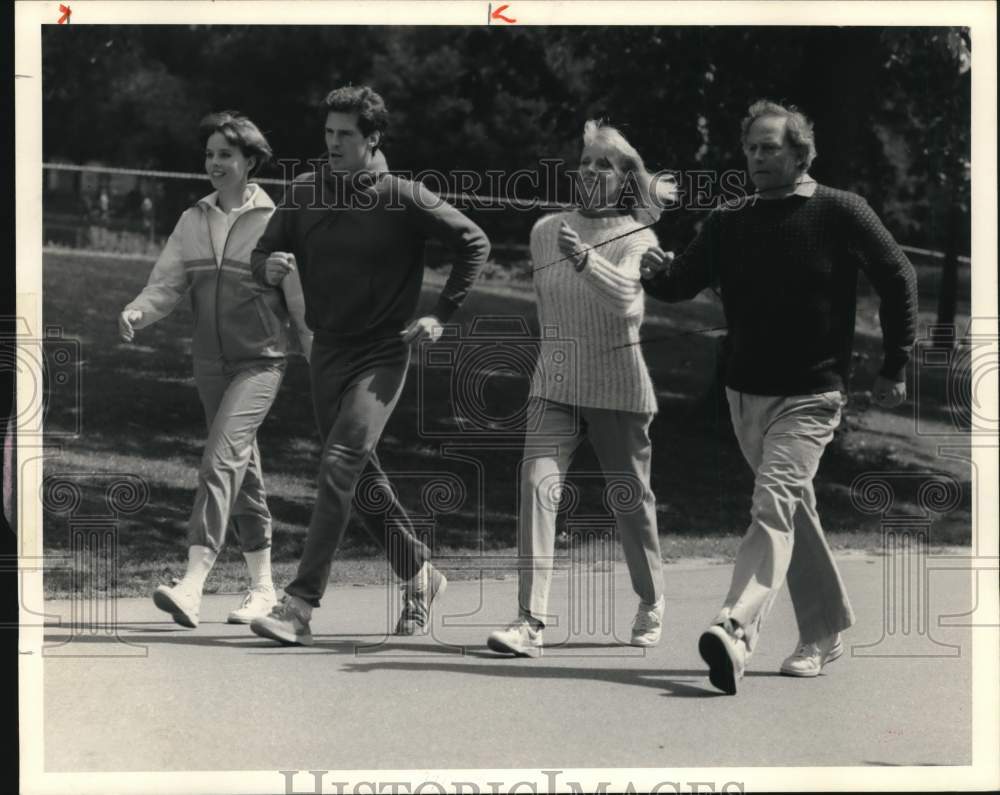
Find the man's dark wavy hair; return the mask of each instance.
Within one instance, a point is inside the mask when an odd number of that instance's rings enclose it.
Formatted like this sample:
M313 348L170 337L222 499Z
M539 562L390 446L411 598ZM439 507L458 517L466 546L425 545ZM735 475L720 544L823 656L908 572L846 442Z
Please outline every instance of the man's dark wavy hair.
M355 113L358 117L358 128L365 137L377 132L384 136L388 126L388 110L382 97L368 86L344 86L328 93L321 106L324 116L330 112Z

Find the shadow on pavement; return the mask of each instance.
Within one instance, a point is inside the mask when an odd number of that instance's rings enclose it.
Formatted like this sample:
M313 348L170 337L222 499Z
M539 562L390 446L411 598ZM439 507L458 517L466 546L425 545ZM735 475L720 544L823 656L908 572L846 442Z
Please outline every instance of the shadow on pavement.
M246 627L246 634L209 634L177 627L170 622L144 622L140 624L118 624L118 637L107 634L105 626L78 625L71 642L87 644L111 644L124 641L137 646L169 645L199 647L221 647L246 650L250 654L268 656L304 656L318 653L354 656L360 658L384 653L398 659L345 662L342 669L348 673L371 673L381 671L430 672L510 678L563 680L580 679L659 689L664 696L699 698L725 695L712 688L698 685L678 678L705 680L707 673L704 669L681 669L635 668L626 663L617 667L591 667L572 665L573 656L545 656L539 660L498 655L481 647L453 645L419 639L388 641L391 636L380 633L325 634L315 636L315 645L308 647L289 647L255 636ZM560 645L559 649L610 649L620 646L614 643L571 643ZM54 647L71 639L68 633L50 631L45 638L47 646ZM747 671L746 678L780 676L774 671ZM428 655L453 657L453 662L443 663L427 661ZM200 627L229 626L221 622L204 622ZM423 661L402 661L398 657L424 657ZM386 639L372 643L364 642L365 638ZM642 660L642 657L628 656L626 660Z
M350 673L369 673L380 670L455 673L520 678L568 680L566 679L584 679L616 684L654 688L667 691L661 695L668 696L694 698L725 696L713 688L697 686L671 677L686 677L703 679L707 676L704 669L646 669L549 666L544 667L533 665L528 661L502 657L492 657L497 661L497 665L475 664L461 664L449 665L397 662L347 663L344 670ZM748 672L747 676L770 676L776 674Z
M110 632L107 625L84 624L48 625L44 640L45 646L51 648L71 642L75 644L112 644L122 642L137 646L166 645L258 649L265 654L299 654L320 652L330 654L371 654L384 651L409 652L416 657L429 653L462 656L464 649L461 645L449 645L438 642L422 642L410 640L388 640L397 637L386 633L349 633L315 634L313 647L289 647L253 634L249 627L229 624L221 621L201 622L199 628L192 630L181 627L170 621L137 623L119 623L114 626L114 633ZM230 628L228 634L208 634L204 631L214 626Z

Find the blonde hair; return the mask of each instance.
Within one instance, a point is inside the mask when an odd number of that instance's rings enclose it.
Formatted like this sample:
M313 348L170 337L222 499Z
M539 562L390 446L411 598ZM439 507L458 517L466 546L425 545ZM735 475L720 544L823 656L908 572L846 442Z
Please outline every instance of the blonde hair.
M603 144L611 151L613 164L624 175L624 183L619 198L620 206L627 208L634 219L640 223L651 224L659 220L663 210L663 202L669 201L674 191L666 186L659 185L657 177L648 172L641 156L618 129L607 124L602 120L591 119L585 122L583 136L584 146ZM625 195L630 185L635 188Z

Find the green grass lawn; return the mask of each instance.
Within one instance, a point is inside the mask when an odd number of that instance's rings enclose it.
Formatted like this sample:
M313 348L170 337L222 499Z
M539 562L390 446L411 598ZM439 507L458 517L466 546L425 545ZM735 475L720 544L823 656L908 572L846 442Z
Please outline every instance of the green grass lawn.
M46 476L70 476L80 484L84 499L76 515L107 516L105 490L118 473L138 476L148 485L149 499L137 513L117 518L118 592L147 593L155 584L182 573L186 546L185 527L206 427L191 375L189 352L191 315L185 302L171 317L139 333L133 346L117 342L116 313L142 288L152 264L148 261L50 253L44 257L44 320L78 341L83 362L82 403L54 385L48 415L48 429L82 428L46 464ZM711 335L685 332L724 325L716 299L703 296L692 302L668 306L649 300L643 337L675 336L643 345L658 394L660 413L652 425L653 479L664 558L732 558L748 518L752 477L740 455L727 418L712 387L718 341ZM521 455L517 433L501 433L527 395L527 373L482 373L479 408L496 421L494 437L473 439L460 431L449 368L429 365L419 375L416 355L402 399L383 436L379 452L404 505L411 509L437 554L458 557L515 554L516 470ZM932 517L931 543L960 546L970 541L970 465L967 459L939 457L936 447L944 441L968 447L968 438L953 429L942 368L922 369L918 435L913 401L890 413L871 406L867 391L880 361L880 339L874 299L864 296L859 307L852 395L842 427L824 458L817 480L818 502L833 545L840 549L878 549L880 518L860 513L850 501L852 480L862 472L950 473L964 485L960 506L944 515ZM301 551L311 507L319 445L313 421L305 361L295 357L259 438L270 507L275 520L274 555L277 584L288 582ZM480 330L502 332L518 317L538 332L530 283L494 266L491 277L480 281L456 318L467 336L475 319ZM573 540L608 524L595 457L586 445L578 455L571 478L582 495L572 514L561 516L561 529ZM353 518L332 576L362 583L385 577L385 562L357 520ZM47 511L44 532L46 554L69 555L71 541L68 517ZM229 546L212 576L211 589L239 590L243 566L237 552ZM428 509L433 481L461 483L462 492L443 514ZM46 593L61 596L74 587L70 559L46 573ZM430 309L444 276L429 270L420 308ZM920 335L933 320L934 298L926 296ZM897 508L914 510L915 495L901 494ZM952 433L951 439L926 435Z

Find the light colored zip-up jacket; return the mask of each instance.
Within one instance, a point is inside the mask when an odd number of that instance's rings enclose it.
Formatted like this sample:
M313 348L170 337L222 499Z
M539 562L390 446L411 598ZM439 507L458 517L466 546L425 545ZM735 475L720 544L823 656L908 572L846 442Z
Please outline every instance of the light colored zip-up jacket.
M238 365L263 360L284 358L289 351L291 321L303 352L308 356L312 336L305 323L303 294L297 272L290 272L278 288L265 286L255 281L250 270L250 255L275 209L274 203L262 188L252 183L250 199L227 215L218 207L216 191L205 197L183 213L159 257L144 289L125 309L141 311L143 317L133 325L137 329L144 328L170 314L186 292L190 291L194 318L192 357L200 364Z

